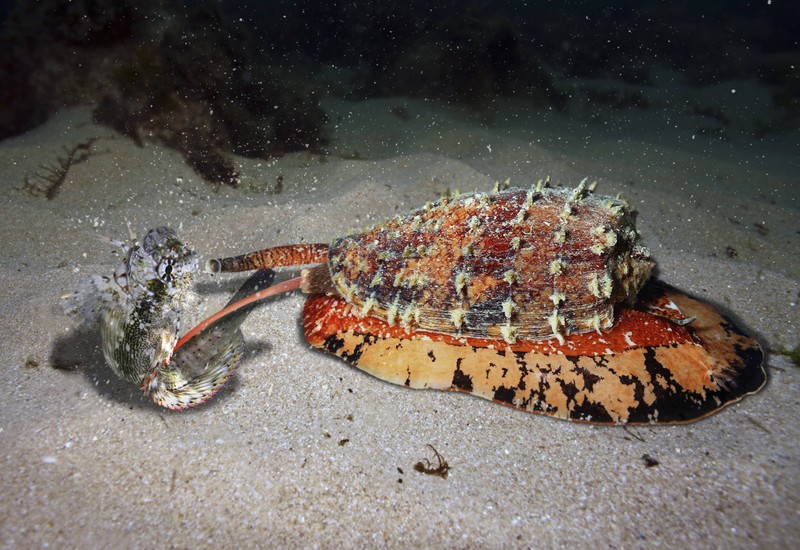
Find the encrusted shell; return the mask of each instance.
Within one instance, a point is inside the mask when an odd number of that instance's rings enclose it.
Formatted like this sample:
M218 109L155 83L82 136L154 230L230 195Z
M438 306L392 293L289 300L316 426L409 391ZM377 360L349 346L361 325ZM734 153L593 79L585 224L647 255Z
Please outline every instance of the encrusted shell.
M573 190L554 189L510 190L491 195L475 194L440 201L362 233L336 240L329 248L321 244L280 246L209 262L210 272L235 271L322 262L283 284L310 293L303 310L304 333L310 345L335 355L382 380L408 387L462 391L527 411L591 423L682 423L702 418L762 388L766 380L761 347L710 305L648 278L653 265L636 232L633 211L621 200L589 194L582 184ZM244 300L243 305L283 290L274 287Z
M491 194L467 194L438 201L360 233L335 240L330 247L328 266L335 289L363 315L379 316L391 325L470 337L503 339L507 342L555 337L562 341L568 334L599 330L613 326L615 304L634 297L647 279L653 266L635 228L635 214L623 200L591 193L582 184L576 188L511 189Z

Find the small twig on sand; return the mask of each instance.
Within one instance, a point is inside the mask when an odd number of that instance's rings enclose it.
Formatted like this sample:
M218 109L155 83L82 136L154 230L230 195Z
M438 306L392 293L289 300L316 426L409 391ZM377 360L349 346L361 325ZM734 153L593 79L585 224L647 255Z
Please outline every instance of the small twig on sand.
M431 449L438 464L434 466L430 460L424 459L414 464L414 470L424 474L438 476L444 479L446 479L450 470L450 466L447 462L441 455L431 444L426 445Z

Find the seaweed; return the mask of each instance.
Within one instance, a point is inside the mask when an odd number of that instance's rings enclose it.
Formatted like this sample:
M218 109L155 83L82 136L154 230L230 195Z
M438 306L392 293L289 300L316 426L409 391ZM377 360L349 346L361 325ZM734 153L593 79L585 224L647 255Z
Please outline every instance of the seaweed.
M785 350L779 354L784 355L797 367L800 367L800 344L792 350Z
M447 478L451 467L438 451L430 444L426 445L434 454L437 464L434 466L431 461L426 458L414 464L414 470L423 474L441 477L443 479Z
M196 148L188 151L184 151L186 161L195 171L199 175L206 181L217 187L222 184L232 186L238 185L239 177L239 172L235 170L231 161L224 156L218 149L210 149Z
M298 84L276 68L259 50L245 27L228 22L216 1L207 1L190 10L163 0L122 1L98 0L19 0L0 39L0 60L0 76L6 85L0 88L0 99L9 112L0 116L0 138L22 133L62 107L85 104L94 105L94 120L129 137L140 146L152 140L178 151L199 176L213 185L238 185L239 175L228 155L267 159L300 150L318 151L327 142L322 132L327 119L315 90L306 84Z
M60 191L66 181L67 175L71 167L88 159L91 154L91 147L100 138L94 137L83 141L71 147L64 147L65 157L57 157L54 166L41 166L45 174L34 173L35 182L31 177L26 177L24 188L31 196L42 197L52 201Z
M188 164L205 180L215 185L237 186L240 177L225 153L265 159L300 150L318 150L324 142L322 129L327 120L313 91L290 89L273 70L261 63L250 52L250 39L244 30L227 24L216 3L209 3L188 14L165 31L159 42L140 45L128 64L118 67L111 78L112 88L94 112L95 121L112 127L141 144L145 138L154 139L182 153Z

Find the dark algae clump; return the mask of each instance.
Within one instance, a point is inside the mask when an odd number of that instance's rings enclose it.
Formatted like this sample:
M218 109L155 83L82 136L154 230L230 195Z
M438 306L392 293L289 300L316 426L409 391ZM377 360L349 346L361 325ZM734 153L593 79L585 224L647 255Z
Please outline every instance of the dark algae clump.
M267 158L293 151L318 148L322 143L321 129L327 119L313 93L303 95L283 85L269 69L256 63L249 55L249 37L244 31L228 25L219 11L213 6L204 6L186 16L184 24L171 26L156 45L145 44L137 48L130 63L117 69L111 76L112 92L103 98L95 113L95 119L114 128L140 142L148 135L183 153L187 161L204 179L215 184L236 185L239 176L224 153L229 152L248 157Z
M9 86L0 95L8 107L0 120L0 138L18 134L41 122L60 108L82 104L95 104L94 121L109 126L142 144L151 139L179 151L200 176L214 185L237 185L238 175L227 153L264 159L299 150L318 150L323 143L322 129L327 119L311 86L289 86L263 53L258 53L251 37L244 28L230 24L213 1L188 11L163 1L121 2L51 0L43 2L20 0L6 22L2 39L7 46L0 55L0 72Z

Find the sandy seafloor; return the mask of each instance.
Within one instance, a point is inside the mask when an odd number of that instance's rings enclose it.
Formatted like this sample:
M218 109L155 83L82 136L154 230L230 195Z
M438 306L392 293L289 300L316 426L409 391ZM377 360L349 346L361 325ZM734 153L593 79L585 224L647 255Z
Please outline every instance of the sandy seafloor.
M309 349L300 330L301 295L290 295L261 306L244 324L248 354L233 383L210 404L186 413L161 410L114 376L104 364L97 330L82 331L78 318L64 313L62 296L82 287L90 275L111 273L119 260L107 238L128 239L128 225L139 234L157 225L170 224L207 259L284 243L323 241L432 201L449 190L489 190L497 179L526 187L545 175L570 186L586 176L600 180L600 192L624 195L639 212L639 229L658 262L661 279L725 308L770 351L796 347L800 342L800 189L796 135L777 135L753 146L739 134L726 141L693 134L693 120L639 112L624 124L611 119L569 124L561 115L532 112L522 103L498 109L492 121L414 100L386 99L360 103L329 99L324 105L332 115L330 157L297 153L271 162L237 159L243 187L213 191L174 152L153 144L141 148L106 128L93 126L88 108L65 111L26 135L0 143L0 325L3 331L0 352L0 544L4 547L163 547L300 545L311 547L401 546L486 547L792 547L800 536L800 370L782 355L767 355L769 384L763 391L700 422L682 426L622 428L581 425L528 414L462 394L412 390L378 381L334 358ZM28 195L23 184L71 146L88 137L99 137L88 160L72 167L60 194L52 201ZM412 465L431 454L426 445L434 445L452 467L448 479L418 474ZM219 277L201 288L211 307L222 303L241 278ZM405 106L407 119L391 114L396 105ZM658 466L646 467L644 455L657 459Z

